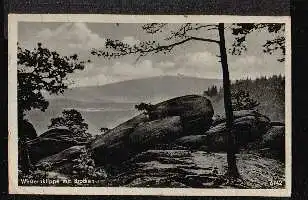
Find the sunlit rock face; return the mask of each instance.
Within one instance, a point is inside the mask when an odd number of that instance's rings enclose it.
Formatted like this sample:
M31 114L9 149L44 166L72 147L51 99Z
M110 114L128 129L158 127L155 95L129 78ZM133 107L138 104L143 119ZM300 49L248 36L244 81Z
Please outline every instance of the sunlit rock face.
M97 138L90 146L94 153L94 156L97 163L120 163L126 160L140 152L144 151L158 144L171 143L182 136L194 134L199 134L208 130L211 125L214 112L211 102L206 97L195 95L188 95L171 99L154 105L154 109L148 113L148 115L143 114L139 115L109 131L105 134Z

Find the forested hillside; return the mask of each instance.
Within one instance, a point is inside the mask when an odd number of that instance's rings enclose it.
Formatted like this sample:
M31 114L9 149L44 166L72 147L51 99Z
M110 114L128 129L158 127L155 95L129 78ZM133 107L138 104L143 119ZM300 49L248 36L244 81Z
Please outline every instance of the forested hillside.
M275 75L271 77L261 77L254 80L248 79L241 80L237 80L233 83L231 87L233 92L239 91L240 90L249 92L250 97L255 100L260 104L256 109L261 113L269 116L272 121L279 121L284 122L285 118L284 119L285 113L285 77L280 75ZM211 98L216 112L214 113L221 115L224 113L223 106L223 90L221 87L218 91L217 95L213 95Z

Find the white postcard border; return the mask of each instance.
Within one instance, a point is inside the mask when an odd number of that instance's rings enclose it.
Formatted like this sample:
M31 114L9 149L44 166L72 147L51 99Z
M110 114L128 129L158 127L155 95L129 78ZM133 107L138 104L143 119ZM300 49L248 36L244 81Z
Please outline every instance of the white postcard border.
M43 194L66 195L151 195L174 196L274 196L291 196L291 162L292 158L291 151L291 138L292 134L291 117L291 26L291 20L289 16L237 16L215 15L121 15L99 14L9 14L8 19L8 38L9 42L8 49L8 126L8 158L9 194ZM18 151L17 138L18 138L17 119L17 44L18 22L80 22L103 23L176 23L216 23L220 22L227 23L286 23L286 34L285 81L285 117L286 115L285 123L286 127L285 142L286 147L285 150L285 175L286 189L208 189L166 188L149 188L115 187L54 187L46 186L42 187L30 186L18 186Z

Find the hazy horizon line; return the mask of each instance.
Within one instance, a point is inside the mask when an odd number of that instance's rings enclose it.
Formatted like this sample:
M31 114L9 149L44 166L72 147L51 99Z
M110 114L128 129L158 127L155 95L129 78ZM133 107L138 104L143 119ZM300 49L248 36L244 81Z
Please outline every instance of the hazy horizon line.
M140 78L131 79L123 80L112 82L105 84L99 85L88 85L74 86L73 84L68 86L68 89L79 88L95 87L100 86L104 86L121 83L138 80L152 79L155 78L164 78L169 77L176 78L174 77L181 78L187 78L203 80L210 80L223 81L223 79L221 78L203 78L191 76L181 75L175 76L177 75L158 75L160 76L155 76ZM267 75L263 75L256 77L252 77L246 76L248 77L238 79L234 79L230 78L231 83L237 81L250 79L248 80L255 80L262 77L267 77L267 78L275 76L280 76L285 77L285 75L280 73L278 74Z

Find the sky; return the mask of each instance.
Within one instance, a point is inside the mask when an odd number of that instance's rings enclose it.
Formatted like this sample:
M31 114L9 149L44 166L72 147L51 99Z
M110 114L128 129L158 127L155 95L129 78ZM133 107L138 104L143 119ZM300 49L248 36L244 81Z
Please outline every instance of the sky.
M222 79L221 67L218 56L219 54L219 48L217 44L213 43L206 43L198 41L189 42L177 47L169 54L157 54L144 57L139 59L135 56L127 56L116 59L112 59L108 60L104 58L91 55L90 52L92 48L100 48L104 47L106 39L116 39L132 45L145 40L156 40L163 44L168 44L163 40L171 30L179 27L179 24L170 24L163 32L156 35L151 35L144 32L141 28L142 24L125 24L89 23L22 22L18 23L18 41L21 47L31 50L40 42L46 47L52 50L55 50L62 55L71 55L77 53L82 60L86 60L90 59L91 63L86 64L86 68L69 76L70 87L101 85L127 80L157 76L163 76L167 75L176 76L188 76L192 77ZM248 50L239 56L228 55L228 61L231 80L250 78L254 79L261 76L268 76L276 74L284 74L284 64L277 61L280 57L279 52L271 55L264 54L262 50L262 45L274 36L263 30L254 32L247 37L247 42ZM218 32L214 29L213 31L192 33L197 36L201 36L205 38L218 39ZM225 30L227 48L231 47L234 37L228 29Z

